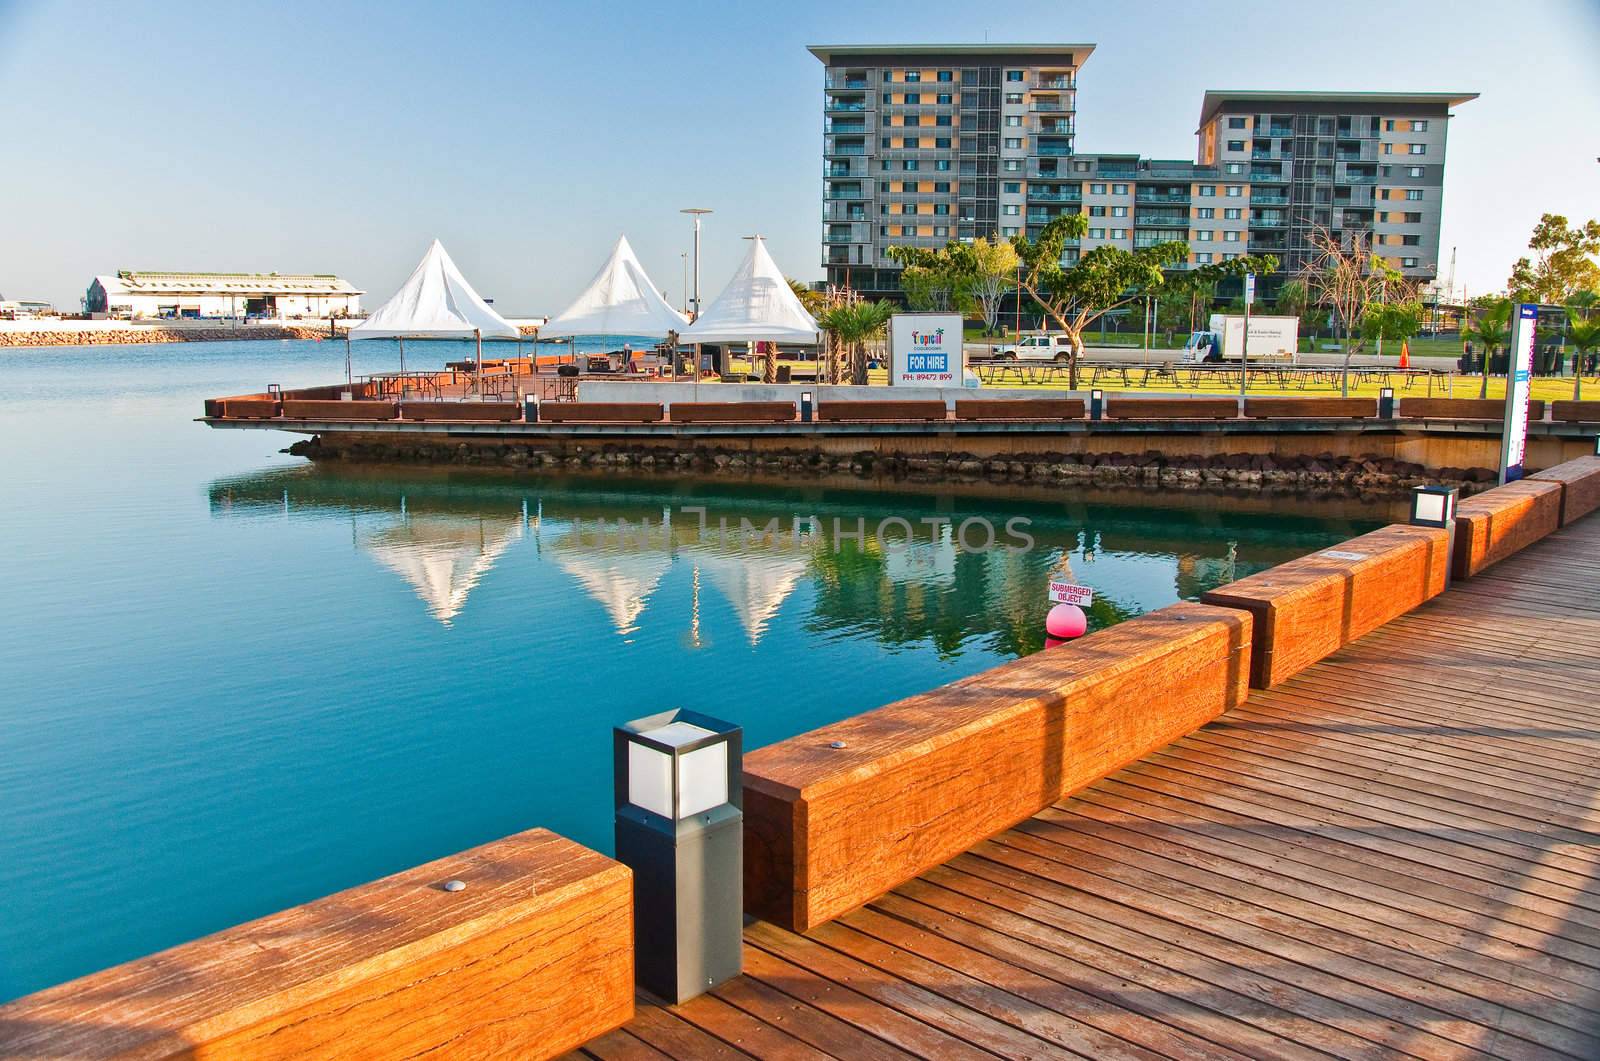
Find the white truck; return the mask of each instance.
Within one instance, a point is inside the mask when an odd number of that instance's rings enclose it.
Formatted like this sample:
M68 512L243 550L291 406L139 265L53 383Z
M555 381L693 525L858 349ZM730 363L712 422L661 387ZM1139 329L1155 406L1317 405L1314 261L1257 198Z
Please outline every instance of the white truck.
M1229 360L1240 360L1244 351L1245 319L1244 315L1214 314L1210 317L1208 330L1192 332L1184 347L1184 360L1193 362ZM1292 360L1298 349L1298 318L1291 316L1272 316L1252 314L1249 319L1248 355L1252 359L1269 359Z
M1050 361L1064 364L1070 359L1072 348L1066 335L1026 335L1019 342L1000 346L994 351L993 358L1002 361Z

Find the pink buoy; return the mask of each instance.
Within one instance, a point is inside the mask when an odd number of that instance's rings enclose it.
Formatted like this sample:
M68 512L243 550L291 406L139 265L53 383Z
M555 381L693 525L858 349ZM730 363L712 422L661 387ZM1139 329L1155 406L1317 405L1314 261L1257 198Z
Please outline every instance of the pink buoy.
M1087 618L1081 608L1076 605L1063 603L1055 605L1047 614L1045 626L1048 638L1063 642L1072 640L1083 635L1087 627Z

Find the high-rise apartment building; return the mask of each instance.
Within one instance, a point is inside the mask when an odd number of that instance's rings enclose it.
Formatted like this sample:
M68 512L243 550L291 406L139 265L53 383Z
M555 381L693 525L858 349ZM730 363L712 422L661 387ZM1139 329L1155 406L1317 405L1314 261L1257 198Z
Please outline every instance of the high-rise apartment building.
M1315 230L1371 233L1374 251L1411 278L1424 282L1437 276L1446 130L1451 107L1477 97L1470 93L1322 93L1214 91L1204 94L1195 162L1109 154L1080 155L1074 150L1077 74L1093 45L816 46L809 49L824 65L824 261L828 282L874 294L898 293L898 265L885 254L891 245L941 247L952 239L1038 234L1055 215L1087 213L1087 234L1066 250L1066 262L1102 243L1134 248L1176 239L1191 245L1186 267L1253 253L1278 255L1281 278L1307 263Z
M950 241L994 234L1003 226L1020 225L1029 208L1028 182L1048 183L1061 161L1073 156L1076 76L1092 45L1068 45L816 46L809 49L824 65L824 257L829 282L871 292L898 291L898 266L884 255L890 245L941 247Z

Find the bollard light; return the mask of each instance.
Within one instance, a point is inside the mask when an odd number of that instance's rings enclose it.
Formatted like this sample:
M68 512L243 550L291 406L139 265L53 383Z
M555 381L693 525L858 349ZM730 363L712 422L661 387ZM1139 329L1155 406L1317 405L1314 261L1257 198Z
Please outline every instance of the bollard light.
M1413 525L1440 528L1450 528L1454 525L1458 488L1441 486L1419 486L1413 490L1409 523Z
M742 967L742 730L737 726L681 708L637 720L614 728L615 847L617 860L633 869L636 984L669 1003L678 1004L740 974Z
M1090 419L1097 421L1103 419L1105 403L1103 389L1092 389L1090 393Z
M1595 436L1595 445L1594 452L1596 456L1600 456L1600 435Z
M1395 406L1394 389L1390 387L1384 387L1380 389L1378 404L1378 415L1380 419L1393 419L1395 414Z
M802 391L800 398L800 418L802 422L809 423L813 421L814 413L814 407L813 392L809 391Z
M539 400L537 396L531 393L524 394L524 414L525 422L530 423L537 423L539 420Z

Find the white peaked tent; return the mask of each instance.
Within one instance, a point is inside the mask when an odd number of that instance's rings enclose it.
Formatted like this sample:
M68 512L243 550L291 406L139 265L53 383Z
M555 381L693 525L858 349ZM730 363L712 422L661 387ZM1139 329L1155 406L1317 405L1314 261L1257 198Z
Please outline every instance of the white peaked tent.
M399 291L363 322L346 333L349 340L396 338L400 340L401 369L404 373L404 338L414 336L476 338L478 342L477 357L481 378L482 336L520 339L520 331L488 306L463 276L439 241L435 239L414 271ZM347 376L349 371L347 347Z
M618 240L609 258L582 293L560 314L540 328L541 337L569 337L581 335L632 335L663 338L671 331L681 332L687 324L687 319L664 300L642 267L626 238L622 236Z
M753 237L749 254L716 300L679 337L684 343L717 343L766 340L813 344L819 341L819 328L816 321L803 307L767 250L763 238Z
M491 520L441 515L413 515L390 527L363 535L361 547L386 567L407 581L435 619L448 628L466 603L467 597L510 545L523 535L521 520Z

